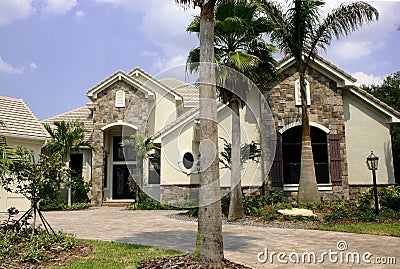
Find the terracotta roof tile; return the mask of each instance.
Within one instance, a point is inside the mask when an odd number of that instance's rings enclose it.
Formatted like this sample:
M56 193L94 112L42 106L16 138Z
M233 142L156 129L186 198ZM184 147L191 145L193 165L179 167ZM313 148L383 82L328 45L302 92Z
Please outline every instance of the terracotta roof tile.
M54 128L54 124L52 124L56 121L63 121L67 122L78 121L83 123L87 131L85 134L85 139L88 143L93 141L93 116L92 112L87 106L83 106L83 107L78 108L68 112L58 115L52 117L44 120L41 122L44 123L48 124L53 128Z
M191 106L193 107L198 105L199 97L199 91L198 87L195 86L181 81L173 78L165 78L160 80L160 82L168 87L182 96L184 103L185 106Z
M2 121L5 126L0 126L0 133L5 136L24 137L36 139L47 140L51 137L49 135L40 123L38 119L22 99L11 98L9 97L0 96L0 121Z

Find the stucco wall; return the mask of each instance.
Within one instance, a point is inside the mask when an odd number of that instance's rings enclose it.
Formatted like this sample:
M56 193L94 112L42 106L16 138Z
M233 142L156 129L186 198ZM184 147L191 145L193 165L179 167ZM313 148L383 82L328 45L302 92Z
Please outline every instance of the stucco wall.
M392 149L390 135L390 127L388 123L388 118L380 111L364 102L362 103L348 92L343 95L345 114L345 129L347 145L347 149L349 178L349 184L372 184L371 172L366 165L366 158L373 149L375 155L379 156L379 166L377 172L377 180L378 184L386 184L394 183L394 176L392 156Z
M21 211L25 211L30 208L30 204L29 200L24 197L23 195L6 192L3 188L0 188L0 212L6 212L7 209L13 206L17 208L17 209ZM24 147L28 150L34 152L35 160L38 161L41 150L42 144L43 146L43 141L24 139L18 138L6 137L6 141L8 145L16 145Z
M198 151L198 144L193 142L194 119L177 128L162 138L161 161L161 185L172 185L170 184L180 185L199 184L198 173L185 174L186 170L182 168L181 162L185 152L192 152L197 159ZM259 133L257 127L257 118L259 115L258 98L256 94L250 94L249 99L249 104L253 107L253 111L245 107L240 111L241 115L241 143L248 143L252 141L259 141ZM250 161L244 166L242 172L242 186L259 186L261 183L261 175L260 164ZM231 141L231 135L232 131L231 126L231 110L227 107L225 107L218 112L218 124L219 122L218 137L224 138L228 141ZM221 165L220 174L220 181L221 187L230 187L230 173L229 169L223 169ZM218 147L220 152L223 150L224 143L223 139L219 139Z

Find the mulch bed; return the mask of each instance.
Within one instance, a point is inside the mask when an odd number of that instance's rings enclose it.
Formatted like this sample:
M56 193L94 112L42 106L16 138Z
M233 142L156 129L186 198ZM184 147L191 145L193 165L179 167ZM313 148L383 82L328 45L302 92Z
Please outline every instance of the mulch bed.
M86 243L82 243L73 249L69 251L64 251L57 249L52 249L46 252L46 261L39 264L29 263L23 263L16 261L5 260L5 264L0 264L0 269L31 269L46 268L61 265L75 260L87 258L92 252L94 248L90 244Z
M209 266L203 265L197 261L190 255L185 256L181 256L167 257L158 259L154 259L149 261L144 262L138 265L137 269L171 269L176 268L199 269L214 269L218 268L229 269L252 269L249 267L229 261L225 258L221 265L217 266Z

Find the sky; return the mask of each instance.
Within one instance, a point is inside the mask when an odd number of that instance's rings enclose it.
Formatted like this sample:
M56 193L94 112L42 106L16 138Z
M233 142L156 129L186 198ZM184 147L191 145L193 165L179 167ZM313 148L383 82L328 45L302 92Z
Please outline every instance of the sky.
M85 92L117 70L129 71L138 66L153 75L175 66L184 64L189 51L199 45L197 36L189 34L184 30L199 10L192 7L184 8L177 6L173 0L0 0L0 95L23 99L40 120L83 106L90 100L85 96ZM357 84L379 84L386 76L400 70L400 31L396 31L400 23L400 1L367 1L381 13L379 21L362 28L347 38L332 42L327 52L320 55L358 79ZM325 9L325 13L340 5L344 1L328 0Z

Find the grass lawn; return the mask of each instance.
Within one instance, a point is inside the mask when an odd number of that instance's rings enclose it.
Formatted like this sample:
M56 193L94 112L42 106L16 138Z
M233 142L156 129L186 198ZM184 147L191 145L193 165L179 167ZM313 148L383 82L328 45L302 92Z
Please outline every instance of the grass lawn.
M74 269L105 268L109 269L126 268L136 268L138 264L144 261L160 257L181 255L186 253L170 250L162 249L151 247L124 243L84 240L94 247L93 252L86 258L82 260L76 260L61 266L51 267L54 268L69 268Z
M373 234L400 237L400 222L390 223L368 223L346 224L334 224L322 225L311 227L311 229L323 230L332 231L337 231L353 233L358 233Z

